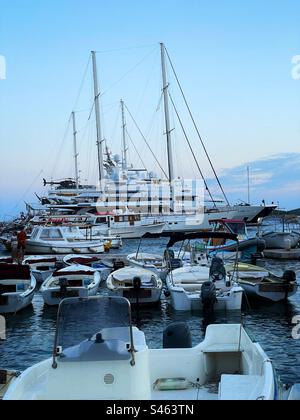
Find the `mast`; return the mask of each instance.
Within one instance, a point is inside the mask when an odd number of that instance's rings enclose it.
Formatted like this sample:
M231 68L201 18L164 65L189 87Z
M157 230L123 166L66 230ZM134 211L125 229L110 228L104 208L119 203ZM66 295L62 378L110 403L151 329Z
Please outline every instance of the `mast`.
M173 153L172 148L172 144L170 124L169 105L169 100L168 91L169 85L167 81L166 69L165 48L164 44L161 42L161 59L162 67L163 89L164 103L165 117L166 133L167 139L168 161L168 168L169 182L171 183L174 179Z
M251 167L247 166L247 176L248 192L248 203L250 206L250 168Z
M80 188L79 187L79 179L78 162L77 143L77 135L76 124L75 113L73 110L72 114L73 126L73 133L74 149L74 153L75 171L75 175L76 189Z
M97 138L98 161L99 177L100 186L105 177L104 171L103 158L103 150L102 145L103 141L102 134L100 117L100 113L99 94L100 96L98 85L97 63L96 60L96 52L92 51L93 70L94 86L94 93L96 122Z
M122 164L123 170L126 170L128 166L127 157L127 152L128 150L126 142L126 126L125 113L124 106L124 102L121 98L121 102L122 120L122 128L123 152L123 160Z

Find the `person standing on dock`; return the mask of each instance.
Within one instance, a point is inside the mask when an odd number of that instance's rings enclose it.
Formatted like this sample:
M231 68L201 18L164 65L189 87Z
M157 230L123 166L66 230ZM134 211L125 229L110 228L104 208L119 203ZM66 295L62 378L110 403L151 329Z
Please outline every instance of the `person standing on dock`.
M21 264L23 260L26 249L26 244L27 236L25 228L21 228L23 229L17 234L17 259L19 264Z

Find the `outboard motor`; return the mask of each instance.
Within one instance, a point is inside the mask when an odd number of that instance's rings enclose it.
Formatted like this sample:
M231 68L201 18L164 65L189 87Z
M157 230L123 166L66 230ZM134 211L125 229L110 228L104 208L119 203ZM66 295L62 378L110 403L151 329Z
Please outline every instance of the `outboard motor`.
M283 275L282 278L283 282L285 286L285 301L288 301L289 293L291 290L290 291L290 286L294 283L296 283L296 275L295 271L291 270L286 270Z
M68 284L68 280L65 278L59 278L60 294L61 298L66 298L67 294Z
M175 258L173 258L169 260L169 268L171 271L179 268L183 267L183 264L181 259Z
M166 329L163 334L163 349L172 348L192 348L192 339L190 330L187 324L183 322L176 322L169 325Z
M284 282L284 283L288 284L297 282L296 281L296 275L295 271L291 270L286 270L283 275L282 278Z
M175 258L175 255L174 250L167 248L164 252L164 257L165 261L167 261Z
M216 294L216 289L215 284L211 281L207 281L205 282L204 282L201 288L201 299L203 307L203 310L205 314L211 314L214 310L214 305L217 301Z
M134 277L133 280L133 287L135 291L140 291L142 284L141 278L139 277Z
M226 272L224 264L222 259L218 257L214 256L212 260L210 270L210 278L213 282L220 281L224 280L225 282L226 276Z
M114 260L113 263L113 271L116 271L125 267L125 263L121 260Z

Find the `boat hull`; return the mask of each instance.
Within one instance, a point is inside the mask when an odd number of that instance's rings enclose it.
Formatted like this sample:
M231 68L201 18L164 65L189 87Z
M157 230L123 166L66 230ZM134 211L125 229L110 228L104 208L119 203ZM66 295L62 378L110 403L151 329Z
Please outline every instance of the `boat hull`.
M31 305L34 295L35 290L33 288L30 292L22 294L16 294L18 293L10 294L5 294L1 297L0 302L7 302L4 304L0 304L0 313L3 314L12 314L20 311Z
M134 305L138 304L147 305L151 305L158 304L160 301L162 290L163 289L153 288L149 289L145 288L141 289L138 294L136 293L134 289L130 289L126 288L128 289L118 289L114 291L110 291L110 295L113 296L119 297L123 297L129 300L130 303Z
M186 293L183 289L169 288L173 308L177 311L196 311L203 310L203 306L201 298L200 293ZM237 311L241 310L243 292L242 288L238 287L233 287L230 291L223 295L217 297L217 301L214 306L214 310L219 311Z
M66 294L62 297L60 293L60 289L59 287L55 288L51 288L42 290L42 296L46 305L49 306L58 306L63 299L69 297L76 297L85 298L89 297L94 296L97 294L99 285L96 286L88 289L89 288L81 288L69 287Z
M294 232L289 233L287 232L271 232L273 233L268 233L263 235L262 237L266 243L266 249L284 249L289 250L296 247L297 245L300 241L300 233Z
M274 284L263 283L257 284L253 284L242 281L238 284L244 289L246 296L253 299L266 300L273 302L278 302L283 301L291 297L296 294L297 290L297 285L290 284L288 285L280 284L272 283ZM288 292L286 291L288 287Z

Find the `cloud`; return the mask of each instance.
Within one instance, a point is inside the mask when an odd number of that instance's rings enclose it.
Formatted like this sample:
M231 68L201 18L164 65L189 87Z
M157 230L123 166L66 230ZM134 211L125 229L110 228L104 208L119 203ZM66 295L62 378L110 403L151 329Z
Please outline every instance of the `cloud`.
M279 202L281 207L291 209L300 207L300 153L284 153L271 156L243 164L233 168L225 169L220 172L220 180L228 197L231 202L247 201L248 191L248 186L247 167L249 167L250 173L250 190L252 203L260 203L263 199L270 202ZM210 178L209 184L215 191L215 182Z

